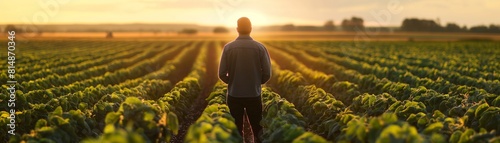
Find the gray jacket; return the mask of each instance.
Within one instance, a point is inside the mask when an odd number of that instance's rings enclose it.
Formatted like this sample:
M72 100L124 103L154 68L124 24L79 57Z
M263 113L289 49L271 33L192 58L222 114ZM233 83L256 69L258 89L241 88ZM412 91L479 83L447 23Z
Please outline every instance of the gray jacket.
M219 78L224 82L228 84L228 95L235 97L257 97L261 95L261 84L265 83L270 79L271 73L271 67L270 58L267 49L260 43L253 40L249 35L240 35L237 39L225 45L222 54L219 67Z

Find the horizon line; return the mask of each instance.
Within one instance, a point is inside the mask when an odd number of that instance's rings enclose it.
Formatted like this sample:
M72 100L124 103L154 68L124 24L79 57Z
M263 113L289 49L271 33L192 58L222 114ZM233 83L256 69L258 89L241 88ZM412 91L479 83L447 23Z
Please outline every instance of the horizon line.
M37 24L32 24L12 23L6 23L0 22L0 25L40 25L44 26L51 25L190 25L194 26L211 27L220 27L218 26L227 27L236 27L236 25L234 26L227 26L223 24L215 25L217 24L205 24L193 23L181 22L177 23L169 22L149 22L151 23L143 22L133 22L113 23L57 23ZM324 25L320 24L301 24L287 23L284 23L280 24L260 25L252 25L255 27L264 27L281 26L291 24L295 26L312 26L321 27ZM365 25L365 27L400 27L400 25L388 25L384 26L378 25ZM341 26L340 24L334 26L337 26L335 27Z

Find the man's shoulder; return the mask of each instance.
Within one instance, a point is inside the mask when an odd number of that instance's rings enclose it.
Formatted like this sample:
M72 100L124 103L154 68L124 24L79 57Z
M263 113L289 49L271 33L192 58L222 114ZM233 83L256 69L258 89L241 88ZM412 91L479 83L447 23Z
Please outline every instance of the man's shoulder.
M261 50L266 50L266 46L265 48L264 44L260 43L259 41L253 40L254 45L255 43L255 48L256 46L259 50L263 51Z
M264 47L264 44L263 44L256 40L252 40L254 44L255 43L257 45Z
M260 43L262 42L256 41L254 39L254 42L258 45L263 48L265 48L264 44Z
M226 50L231 47L235 47L233 46L235 41L233 41L226 43L224 46L224 50Z
M227 48L244 47L255 47L261 49L265 49L265 46L261 43L255 40L234 40L232 41L227 43L224 47L225 49Z
M226 43L225 47L234 47L240 45L242 41L236 40L232 40L234 41L231 41L227 43Z

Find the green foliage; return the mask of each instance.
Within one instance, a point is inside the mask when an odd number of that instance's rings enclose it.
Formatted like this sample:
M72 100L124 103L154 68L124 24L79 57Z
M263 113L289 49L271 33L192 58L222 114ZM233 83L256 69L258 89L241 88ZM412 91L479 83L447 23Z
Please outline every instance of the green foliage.
M264 88L262 93L263 107L264 109L263 114L263 118L261 122L264 129L263 132L263 142L303 142L307 141L318 142L327 142L323 138L317 135L312 134L304 135L306 133L305 128L306 124L302 115L299 111L295 109L295 106L279 96L279 95L271 91L267 88Z
M141 134L137 132L132 129L131 125L127 126L127 128L117 128L113 125L107 125L104 130L104 133L99 138L95 139L88 139L83 141L83 143L100 143L104 142L123 143L144 143L151 142L146 140L145 140Z
M213 91L207 99L209 103L207 107L204 110L201 116L197 120L197 121L190 126L187 132L184 142L188 143L193 142L242 142L242 138L238 131L236 126L234 123L234 119L231 115L228 107L225 103L225 99L227 90L227 86L219 82L214 87Z
M178 125L177 116L173 113L163 113L156 108L150 103L146 101L142 101L135 97L127 97L116 112L111 112L107 114L105 119L106 127L112 131L107 132L105 128L103 137L98 140L107 141L107 139L114 140L113 138L109 138L106 136L113 136L117 134L121 134L130 135L131 138L136 138L140 137L140 141L144 142L169 141L171 134L176 134L178 129Z
M396 113L397 116L402 119L405 119L413 113L413 114L421 112L426 112L426 106L423 104L424 103L412 101L406 100L404 101L397 101L390 106L387 111Z
M273 59L273 73L271 81L266 84L272 88L262 90L265 107L265 120L261 121L265 127L264 140L270 142L326 142L325 140L337 142L448 142L457 143L500 142L500 81L498 55L498 42L372 42L368 44L352 42L314 41L266 41L266 46ZM207 80L211 73L208 69L209 54L220 53L221 42L155 40L145 41L115 40L110 41L78 40L34 40L32 46L25 49L18 55L21 62L16 63L16 116L16 135L0 134L0 142L169 142L172 135L178 134L181 129L179 122L185 120L191 114L189 109L200 94ZM242 138L237 132L233 120L225 103L227 89L220 82L206 100L208 104L203 114L188 132L185 142L241 142ZM9 110L1 111L0 125L9 124ZM9 101L8 90L1 90L0 101ZM0 80L7 81L8 77L4 68ZM0 109L10 109L6 104L1 104ZM47 52L47 48L57 48L57 51ZM7 133L8 128L1 128L0 132Z
M357 84L349 82L350 81L340 81L334 83L329 91L330 91L334 94L336 98L346 105L350 105L353 99L354 98L359 95L360 95L359 88L359 87Z
M376 116L380 115L386 111L391 105L397 101L397 99L386 93L376 95L370 94L365 93L356 97L353 99L353 103L351 105L351 110L352 110L359 113L364 113L369 116Z
M399 121L396 115L391 113L386 113L378 117L368 119L364 117L358 119L354 119L350 121L345 129L345 135L341 135L337 140L341 142L422 142L423 138L419 134L415 127L412 126L405 122Z
M429 134L434 133L439 131L443 128L443 124L439 122L435 122L437 123L430 124L423 132L426 134Z
M304 133L298 137L294 139L292 143L321 143L328 142L325 139L313 133L309 132L306 132Z
M63 109L59 106L53 111L49 115L47 119L40 119L36 122L36 126L32 134L24 134L22 137L23 140L31 141L54 142L76 142L80 140L82 136L88 136L92 135L88 120L86 120L86 117L81 115L83 113L79 110L71 110L68 112L63 112Z
M497 96L492 102L492 106L500 107L500 96Z
M206 107L202 114L195 123L190 126L184 142L241 142L242 139L237 130L237 128L234 122L234 118L232 118L229 112L229 108L226 105L214 104Z

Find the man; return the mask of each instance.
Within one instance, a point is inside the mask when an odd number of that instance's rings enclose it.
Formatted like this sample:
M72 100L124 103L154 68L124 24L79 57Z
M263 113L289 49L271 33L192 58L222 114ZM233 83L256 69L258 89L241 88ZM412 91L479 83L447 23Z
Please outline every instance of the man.
M261 85L265 83L270 79L271 73L271 69L270 58L266 48L260 43L252 39L250 35L252 28L250 20L246 17L241 17L237 22L237 29L239 36L233 41L225 45L221 57L219 69L219 78L224 82L228 84L228 89L227 102L231 114L235 120L236 125L241 135L243 136L243 118L245 111L251 125L255 142L260 142L258 136L262 128L259 124L262 118Z

